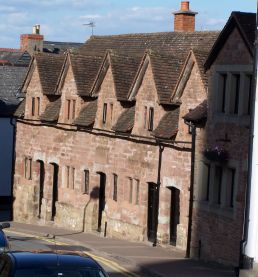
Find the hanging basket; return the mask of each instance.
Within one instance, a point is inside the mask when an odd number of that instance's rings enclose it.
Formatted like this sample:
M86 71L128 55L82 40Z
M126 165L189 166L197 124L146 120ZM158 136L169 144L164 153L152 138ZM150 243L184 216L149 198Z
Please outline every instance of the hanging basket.
M206 158L211 161L224 162L228 161L229 156L227 151L217 146L213 148L209 148L205 149L203 153Z

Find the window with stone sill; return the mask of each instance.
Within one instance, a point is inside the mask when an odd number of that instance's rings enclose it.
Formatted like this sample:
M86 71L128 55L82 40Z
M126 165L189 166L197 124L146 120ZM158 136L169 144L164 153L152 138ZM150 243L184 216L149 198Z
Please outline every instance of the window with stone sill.
M200 193L199 199L207 203L222 207L234 208L235 199L236 181L237 183L236 176L236 168L230 166L212 162L202 162L202 168Z
M32 178L32 158L30 157L25 157L24 162L24 176L26 179L31 180Z
M252 87L252 74L248 72L244 72L240 71L239 72L229 71L223 72L218 72L216 76L217 76L217 85L216 98L217 100L213 103L216 103L216 112L229 115L241 116L250 114L251 99L250 99Z

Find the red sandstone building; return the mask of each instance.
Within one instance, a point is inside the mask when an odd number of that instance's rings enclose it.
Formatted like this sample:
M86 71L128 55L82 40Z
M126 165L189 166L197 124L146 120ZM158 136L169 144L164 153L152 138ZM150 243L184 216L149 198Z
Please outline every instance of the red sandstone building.
M22 89L26 96L17 112L16 157L14 183L14 220L44 224L52 221L55 225L83 231L98 231L107 235L136 240L145 240L176 245L196 257L236 265L242 231L246 174L247 145L236 151L240 142L248 136L248 112L245 91L251 92L250 83L252 56L251 45L252 37L246 37L249 26L245 24L253 15L233 14L218 40L218 32L195 32L192 19L195 15L183 1L181 10L175 13L175 32L93 37L82 46L78 54L55 55L39 54L34 56ZM211 160L209 155L217 146L228 154L224 162ZM195 152L193 152L191 128L197 131ZM231 48L236 42L242 55ZM227 80L233 81L233 91ZM234 94L234 106L229 97ZM221 251L222 242L226 251Z

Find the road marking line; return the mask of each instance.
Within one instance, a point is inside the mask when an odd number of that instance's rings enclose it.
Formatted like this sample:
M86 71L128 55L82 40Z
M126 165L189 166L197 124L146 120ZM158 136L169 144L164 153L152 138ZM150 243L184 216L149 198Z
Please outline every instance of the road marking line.
M93 258L97 261L116 271L117 271L128 277L139 277L141 276L130 272L125 268L121 266L117 263L113 261L94 254L90 253L86 251L81 251L87 255L92 257ZM11 233L19 235L27 236L38 239L39 240L47 241L47 242L58 245L69 245L68 243L60 242L61 241L56 241L56 239L47 238L42 236L37 236L30 234L18 231L6 230L4 231L7 233Z

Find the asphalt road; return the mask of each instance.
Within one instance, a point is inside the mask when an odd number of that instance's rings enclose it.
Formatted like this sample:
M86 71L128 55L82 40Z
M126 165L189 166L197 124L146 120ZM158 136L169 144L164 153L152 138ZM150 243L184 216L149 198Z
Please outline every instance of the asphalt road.
M37 250L61 250L78 251L82 251L87 252L87 249L85 247L81 246L70 245L65 243L56 242L53 238L49 238L45 237L45 238L34 237L28 234L21 234L7 230L6 233L10 243L11 250L26 250L30 251ZM111 277L123 277L125 276L130 277L130 275L123 273L123 270L115 265L112 261L98 255L93 254L92 256L100 263L109 275ZM132 277L135 275L131 275Z

